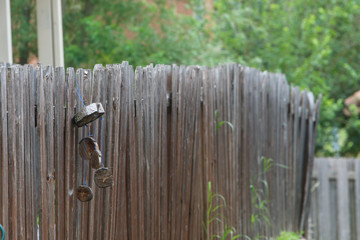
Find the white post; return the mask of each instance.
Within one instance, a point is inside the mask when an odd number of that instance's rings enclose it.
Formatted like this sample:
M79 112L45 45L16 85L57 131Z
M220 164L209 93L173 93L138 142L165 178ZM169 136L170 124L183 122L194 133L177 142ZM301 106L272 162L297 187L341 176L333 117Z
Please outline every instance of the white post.
M62 27L61 0L37 0L37 26L38 40L39 62L43 64L47 64L55 66L64 66L63 40Z
M60 66L64 67L64 55L63 38L62 17L62 5L61 0L52 0L53 4L52 3L53 23L53 34L54 42L53 40L54 50L54 66Z
M0 62L2 62L13 63L12 50L12 45L11 26L11 18L10 5L10 1L8 0L0 0Z

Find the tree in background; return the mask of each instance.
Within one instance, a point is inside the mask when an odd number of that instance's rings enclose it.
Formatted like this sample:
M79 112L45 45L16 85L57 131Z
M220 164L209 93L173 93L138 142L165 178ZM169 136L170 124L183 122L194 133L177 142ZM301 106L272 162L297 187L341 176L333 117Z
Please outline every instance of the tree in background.
M245 65L262 69L286 74L288 81L311 91L316 95L322 92L323 98L317 145L317 155L357 155L360 150L360 122L355 112L349 119L342 114L343 100L359 88L360 77L358 67L360 63L360 4L358 0L341 1L337 0L295 0L291 1L279 0L254 0L250 1L220 0L188 0L187 5L188 9L185 14L179 13L178 5L184 1L146 0L63 0L63 11L65 62L66 66L71 66L91 68L95 63L112 63L126 60L135 65L146 65L150 63L212 65L228 62L238 62ZM31 54L36 52L36 41L35 0L11 0L14 47L14 60L24 64ZM339 150L333 145L339 145Z

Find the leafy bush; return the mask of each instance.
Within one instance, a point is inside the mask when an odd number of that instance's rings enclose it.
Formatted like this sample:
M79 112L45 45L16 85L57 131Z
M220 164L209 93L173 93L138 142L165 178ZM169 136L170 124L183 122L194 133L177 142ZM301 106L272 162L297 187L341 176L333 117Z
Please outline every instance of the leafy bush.
M105 0L101 1L89 0L63 0L63 13L65 60L66 66L71 66L92 68L95 63L112 63L127 60L134 65L146 65L150 63L210 65L227 62L235 62L273 72L280 72L286 74L288 81L312 92L316 95L320 93L324 95L318 136L317 151L318 155L357 155L360 149L359 127L360 123L357 116L347 118L342 114L343 100L359 88L360 74L358 67L360 63L360 4L359 0L323 0L319 1L307 0L280 1L270 0L241 1L233 0L213 0L211 7L203 0L189 0L187 7L193 11L192 15L179 14L176 6L164 0L149 1L145 0ZM22 64L26 63L30 55L37 52L36 39L36 23L35 0L12 0L11 4L12 14L14 57L15 61Z

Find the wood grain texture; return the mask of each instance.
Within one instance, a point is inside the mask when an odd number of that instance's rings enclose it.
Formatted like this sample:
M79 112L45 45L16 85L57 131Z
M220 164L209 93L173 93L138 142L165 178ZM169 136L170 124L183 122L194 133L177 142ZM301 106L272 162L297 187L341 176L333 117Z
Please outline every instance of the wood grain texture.
M7 85L8 69L3 64L0 68L0 100L1 98L0 107L0 136L1 134L0 143L0 159L2 159L0 164L1 168L0 173L1 171L0 182L1 188L0 195L1 221L5 231L9 232L10 228L9 221L9 211L10 207L9 196L9 181L8 176L9 172L8 159L8 147L7 110Z
M120 64L96 65L93 70L75 70L40 65L36 67L15 65L0 67L0 107L1 113L0 134L1 173L0 184L9 183L0 189L1 219L11 239L33 239L37 237L37 216L39 216L39 229L40 239L119 239L210 239L215 235L220 235L232 225L237 234L243 234L253 237L259 234L276 236L281 230L292 230L307 229L306 222L310 207L313 157L321 98L316 101L312 94L288 85L283 75L264 72L235 64L220 65L215 67L150 65L134 69L127 61ZM87 160L84 165L79 153L78 141L90 134L96 140L103 154L103 165L113 171L114 186L100 190L94 183L94 171ZM85 106L93 102L101 102L105 111L104 117L78 129L72 122L73 116ZM206 212L209 208L208 189L209 181L213 192L224 197L226 205L215 210L223 219L206 225ZM259 197L266 201L271 224L267 224L261 217L257 223L251 221L252 214L259 213L250 189L251 183L263 194ZM78 186L85 183L83 176L95 195L90 202L79 202L75 195ZM263 157L272 159L273 167L264 174ZM220 197L215 197L212 208L223 202ZM82 95L84 105L76 92ZM101 144L101 124L103 131ZM329 183L328 189L335 186Z
M7 90L6 89L7 97L7 128L8 156L8 176L9 190L8 196L11 200L9 203L9 217L8 221L9 227L8 231L10 239L18 239L17 233L18 229L18 220L17 222L18 214L18 209L17 186L17 167L18 163L16 153L16 127L15 120L16 122L15 107L15 90L16 86L15 81L15 70L16 66L12 66L12 67L8 69L6 84Z
M338 227L339 233L338 238L341 239L350 239L350 220L349 215L350 217L349 196L349 190L347 174L347 165L339 161L348 161L345 159L341 159L336 162L337 174L337 198L338 202L337 206L338 218Z
M360 159L356 159L355 162L355 199L356 209L360 208ZM360 211L356 211L356 216L357 222L356 220L357 238L355 239L359 240L360 238Z
M53 85L54 109L54 133L55 137L54 142L54 150L55 180L56 185L55 186L56 191L55 196L56 230L56 239L65 239L65 215L64 211L65 207L65 164L64 157L65 153L64 148L64 137L65 133L64 129L65 119L65 72L64 68L59 67L55 69L55 78L56 80Z
M72 118L75 112L75 94L76 94L74 89L75 81L74 68L67 68L66 94L65 133L65 141L64 145L65 153L65 212L65 239L73 239L74 231L73 227L76 220L74 216L75 212L76 191L75 172L75 166L76 160L75 151L77 144L75 137L75 133L76 127L72 123Z

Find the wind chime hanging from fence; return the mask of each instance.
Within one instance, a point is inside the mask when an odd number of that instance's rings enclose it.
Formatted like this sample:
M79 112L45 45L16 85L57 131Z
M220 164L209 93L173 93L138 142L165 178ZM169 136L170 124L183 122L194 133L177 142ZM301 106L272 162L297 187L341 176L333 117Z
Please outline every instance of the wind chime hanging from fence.
M102 126L103 116L105 112L101 103L93 103L89 105L85 106L82 97L77 81L76 76L74 71L74 75L76 84L76 92L84 107L74 116L73 121L76 126L83 128L83 139L79 143L79 154L83 160L83 181L82 185L78 186L77 191L77 197L80 201L85 202L90 201L93 197L93 193L92 189L88 186L86 182L85 169L85 160L89 161L92 168L96 170L94 175L94 179L95 183L98 187L103 188L113 186L113 178L111 169L107 167L104 167L103 160L103 130ZM95 139L90 133L90 129L88 124L98 119L100 119L101 150L100 152L99 146ZM85 137L85 125L88 129L88 135L89 136Z

